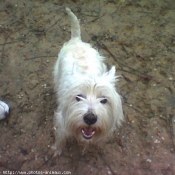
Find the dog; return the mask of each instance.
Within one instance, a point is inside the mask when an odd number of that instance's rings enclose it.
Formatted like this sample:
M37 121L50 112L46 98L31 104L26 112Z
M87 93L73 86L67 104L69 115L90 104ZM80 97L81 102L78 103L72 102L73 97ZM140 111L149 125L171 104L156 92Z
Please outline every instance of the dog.
M66 10L71 22L71 38L68 42L64 44L58 56L54 69L54 79L55 89L57 96L58 107L55 113L54 127L56 135L55 136L55 144L53 148L55 149L57 155L60 155L67 139L74 138L85 146L93 144L98 145L101 141L105 141L108 136L110 136L121 123L124 117L123 116L122 104L120 96L117 92L115 86L118 80L118 76L115 75L115 66L112 66L109 72L104 62L105 58L98 53L91 45L82 41L79 21L72 11L67 7Z

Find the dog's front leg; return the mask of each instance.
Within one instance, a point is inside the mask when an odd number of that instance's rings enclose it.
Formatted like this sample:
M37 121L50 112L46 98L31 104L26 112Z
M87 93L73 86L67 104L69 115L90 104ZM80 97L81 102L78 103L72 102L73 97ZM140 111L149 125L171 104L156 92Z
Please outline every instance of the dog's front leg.
M59 112L55 114L54 126L55 134L55 143L52 147L53 150L55 151L54 156L59 155L61 155L63 147L65 146L66 138L64 127L64 124L62 120L61 119L61 112Z

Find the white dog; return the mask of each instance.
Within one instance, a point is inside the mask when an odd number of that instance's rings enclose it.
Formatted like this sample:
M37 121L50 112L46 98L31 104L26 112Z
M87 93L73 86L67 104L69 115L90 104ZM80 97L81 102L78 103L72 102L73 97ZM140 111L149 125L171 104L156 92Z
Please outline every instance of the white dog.
M71 39L66 43L64 45L59 54L54 71L54 77L55 89L57 93L58 101L59 106L55 115L55 121L54 121L56 133L56 143L54 147L57 151L57 154L61 154L62 149L65 145L66 139L74 137L80 142L86 145L99 143L112 133L121 123L123 119L123 113L121 101L119 94L115 91L115 85L117 78L115 75L115 69L114 65L108 72L106 65L103 63L104 59L90 44L82 42L80 34L80 26L77 17L73 14L69 8L66 8L67 13L71 21Z

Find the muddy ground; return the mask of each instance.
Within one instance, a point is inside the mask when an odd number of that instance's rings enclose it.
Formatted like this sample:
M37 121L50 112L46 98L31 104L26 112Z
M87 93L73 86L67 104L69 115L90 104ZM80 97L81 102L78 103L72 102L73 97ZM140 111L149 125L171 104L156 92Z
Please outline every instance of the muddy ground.
M175 2L171 0L99 0L74 0L70 1L56 0L40 0L36 1L18 0L0 0L0 99L9 103L12 109L10 117L0 122L0 174L17 173L42 174L38 171L53 173L56 172L65 174L82 175L88 174L97 175L113 174L118 175L175 175L175 111L173 111L175 107ZM83 40L90 43L104 55L109 66L116 65L119 75L123 75L117 86L122 97L125 119L122 126L115 134L114 138L110 140L104 145L102 150L91 148L83 155L82 148L75 143L68 143L60 157L53 157L53 152L50 148L54 141L53 118L56 102L55 94L53 89L52 74L53 67L62 44L70 38L70 24L64 10L65 6L69 6L81 21L82 35Z

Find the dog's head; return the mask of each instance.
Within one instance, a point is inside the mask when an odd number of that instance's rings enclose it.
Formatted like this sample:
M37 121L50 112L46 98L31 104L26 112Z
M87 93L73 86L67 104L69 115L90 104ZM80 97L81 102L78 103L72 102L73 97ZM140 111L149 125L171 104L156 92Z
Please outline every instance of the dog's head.
M97 78L92 79L85 76L81 77L81 80L79 79L80 77L75 77L75 86L67 92L62 102L62 115L64 116L66 129L68 131L75 136L77 140L81 141L90 142L96 142L104 138L109 135L109 133L113 131L118 124L119 126L123 118L122 106L121 101L119 94L115 91L115 83L116 79L115 74L115 68L113 67L110 71Z

